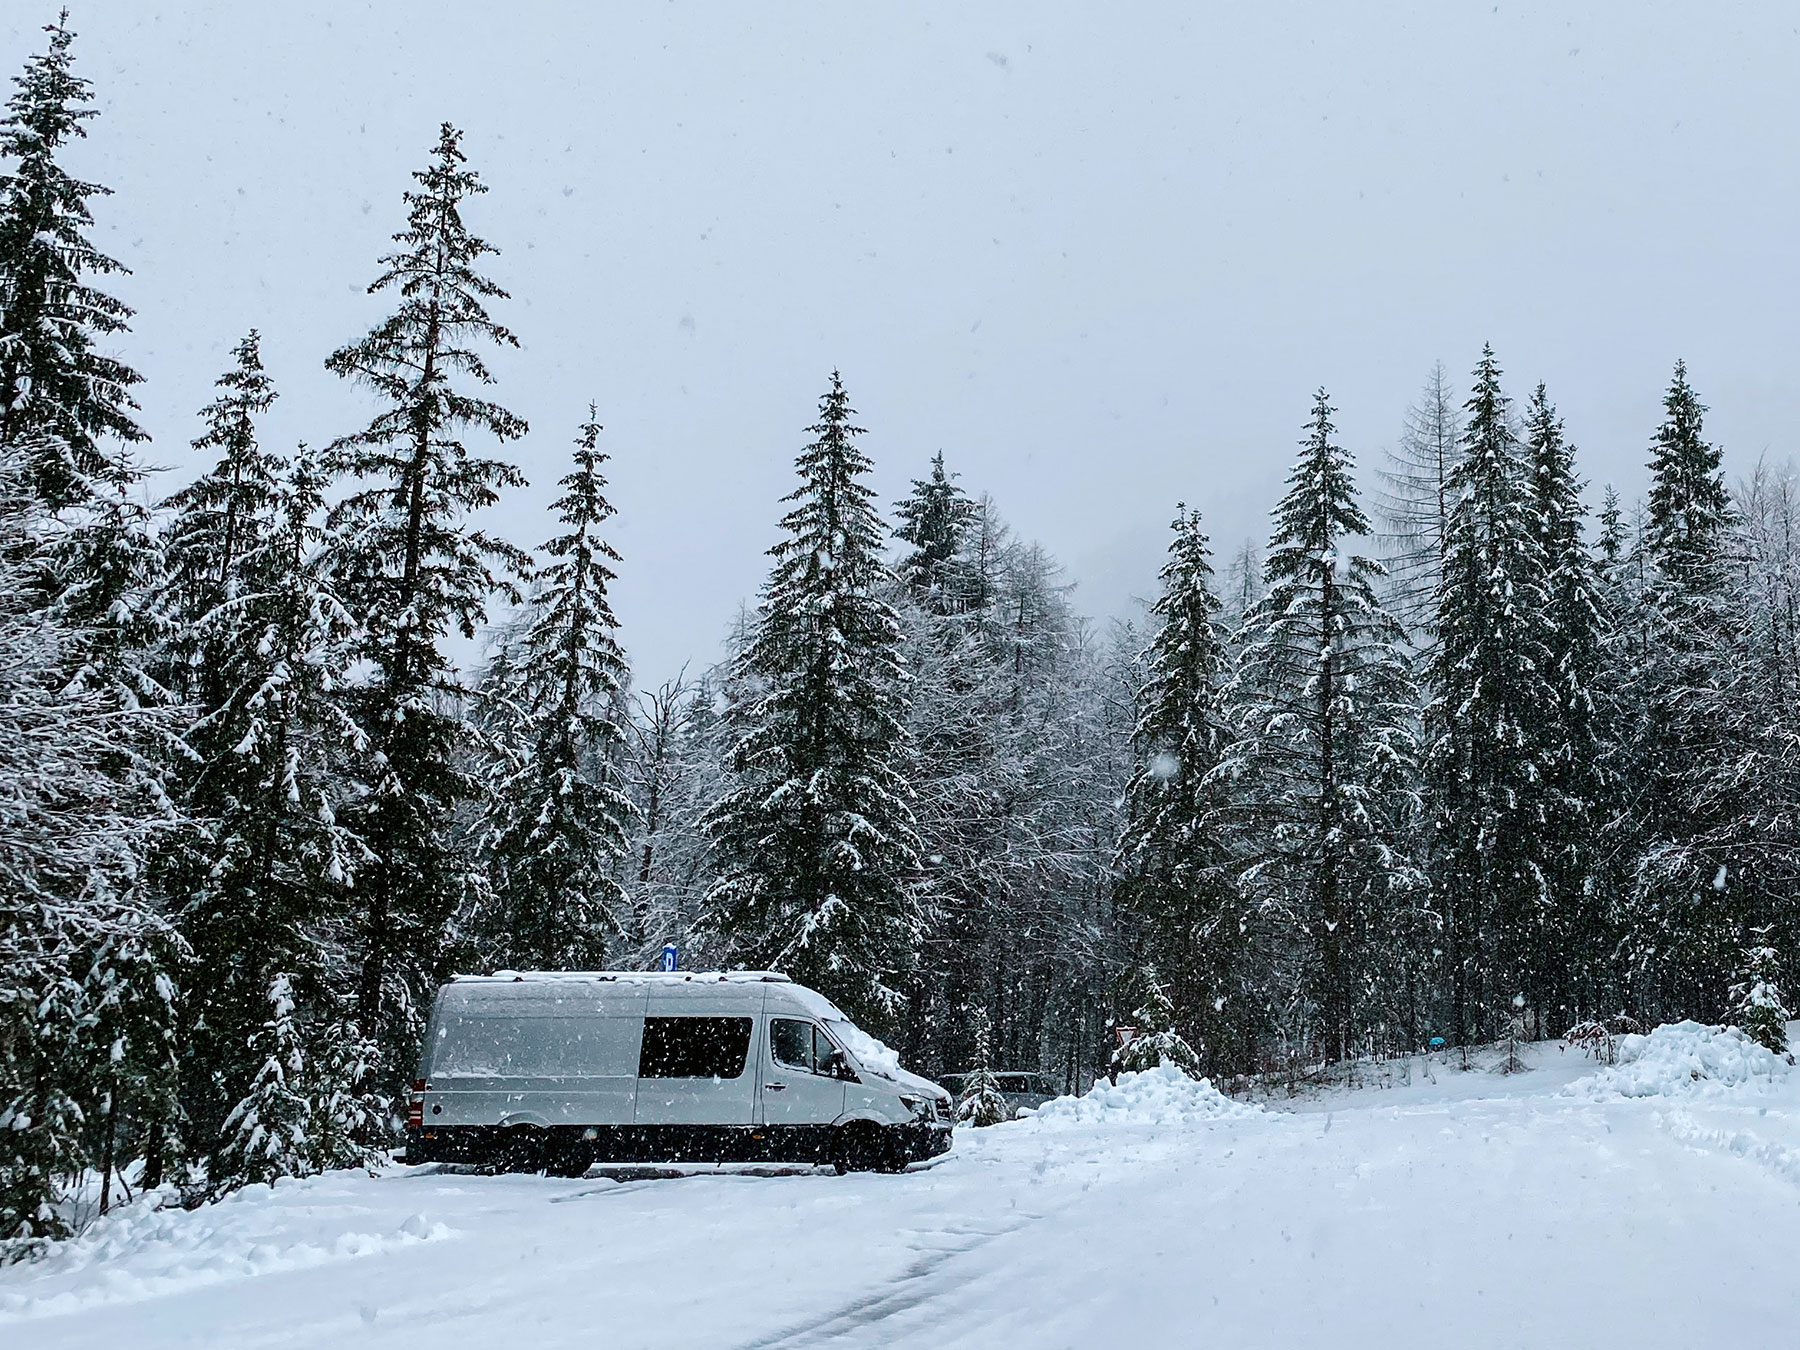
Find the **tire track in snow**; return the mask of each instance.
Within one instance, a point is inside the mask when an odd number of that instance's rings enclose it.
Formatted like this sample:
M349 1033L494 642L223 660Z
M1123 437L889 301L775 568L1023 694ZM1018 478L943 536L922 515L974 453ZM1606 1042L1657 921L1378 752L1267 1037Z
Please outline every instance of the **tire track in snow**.
M1708 1152L1725 1153L1757 1164L1770 1173L1796 1186L1800 1186L1800 1151L1762 1138L1751 1131L1710 1128L1696 1123L1686 1112L1677 1112L1655 1116L1655 1122L1678 1141Z
M939 1274L955 1258L967 1255L1044 1217L1030 1213L1021 1215L1017 1221L990 1229L968 1228L940 1230L944 1237L968 1237L968 1241L929 1248L887 1285L866 1294L833 1311L790 1328L743 1344L739 1350L800 1350L813 1345L841 1344L844 1338L866 1328L882 1324L975 1281L981 1272L973 1270L961 1275Z

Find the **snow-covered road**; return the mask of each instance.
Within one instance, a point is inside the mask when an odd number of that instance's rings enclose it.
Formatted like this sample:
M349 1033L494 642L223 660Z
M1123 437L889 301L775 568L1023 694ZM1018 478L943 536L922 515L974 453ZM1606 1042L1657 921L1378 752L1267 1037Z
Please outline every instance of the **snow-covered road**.
M40 1264L0 1271L0 1345L43 1347L603 1346L608 1347L994 1346L1679 1347L1800 1344L1794 1253L1800 1249L1800 1071L1696 1029L1599 1078L1578 1052L1534 1046L1532 1071L1510 1076L1415 1063L1410 1082L1333 1092L1293 1112L1246 1108L1199 1086L1152 1076L998 1129L960 1132L955 1152L933 1168L900 1176L704 1176L632 1182L448 1175L421 1169L334 1175L245 1193L198 1211L122 1212Z

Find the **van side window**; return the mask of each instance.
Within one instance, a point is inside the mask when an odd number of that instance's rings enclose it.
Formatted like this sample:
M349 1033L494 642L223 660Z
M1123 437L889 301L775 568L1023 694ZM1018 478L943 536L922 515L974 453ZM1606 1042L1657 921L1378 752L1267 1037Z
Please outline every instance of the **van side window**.
M748 1017L683 1016L679 1017L645 1017L638 1075L643 1078L670 1078L707 1077L729 1079L740 1078L746 1069L753 1020Z
M809 1072L814 1071L812 1023L785 1019L771 1019L771 1048L774 1061L780 1065Z

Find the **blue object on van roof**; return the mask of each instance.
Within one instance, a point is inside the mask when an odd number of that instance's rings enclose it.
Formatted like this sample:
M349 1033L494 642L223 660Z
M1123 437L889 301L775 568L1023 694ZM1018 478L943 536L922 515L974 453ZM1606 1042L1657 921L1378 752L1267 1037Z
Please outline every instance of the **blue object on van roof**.
M1445 1038L1441 1037L1431 1037L1429 1043L1430 1047L1435 1048L1442 1048L1445 1044Z

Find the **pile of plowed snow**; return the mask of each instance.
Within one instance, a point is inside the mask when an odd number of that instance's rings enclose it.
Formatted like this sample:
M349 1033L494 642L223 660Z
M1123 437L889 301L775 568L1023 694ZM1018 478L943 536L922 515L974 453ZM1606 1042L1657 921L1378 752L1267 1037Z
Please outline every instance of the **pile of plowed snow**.
M1791 1068L1787 1057L1770 1051L1734 1027L1719 1027L1687 1021L1656 1027L1649 1035L1625 1035L1618 1043L1618 1063L1565 1087L1564 1095L1596 1099L1710 1095L1729 1090L1770 1086Z
M1217 1091L1207 1079L1193 1079L1172 1065L1165 1064L1149 1071L1120 1073L1116 1084L1102 1079L1084 1096L1056 1098L1017 1122L1020 1127L1046 1129L1102 1125L1137 1126L1141 1125L1178 1126L1264 1114L1260 1108L1235 1101Z

